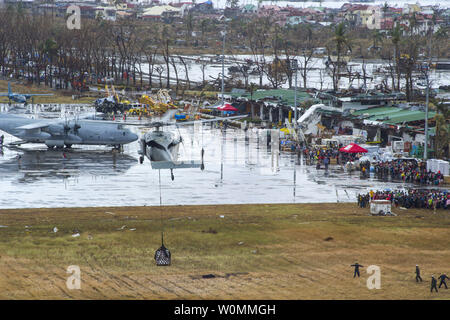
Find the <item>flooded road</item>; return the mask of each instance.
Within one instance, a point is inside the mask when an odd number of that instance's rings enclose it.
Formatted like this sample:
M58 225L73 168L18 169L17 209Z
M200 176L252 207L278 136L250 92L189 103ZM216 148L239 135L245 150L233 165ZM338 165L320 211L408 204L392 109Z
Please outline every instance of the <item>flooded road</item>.
M351 173L345 172L338 166L331 166L328 172L298 163L296 155L271 149L267 141L267 130L244 131L230 128L224 131L212 128L210 123L173 130L183 136L184 146L180 147L180 160L200 160L202 146L205 151L205 171L195 168L173 170L175 178L172 182L169 170L161 170L161 200L163 205L204 204L283 203L354 202L358 193L371 189L399 188L409 185L401 183L384 183L373 178L361 180L357 172ZM93 206L152 206L160 204L159 171L152 169L149 160L139 165L138 142L124 146L124 153L113 153L109 148L95 147L79 147L69 151L48 151L44 145L30 145L19 147L3 147L0 156L0 208L80 207ZM5 134L5 143L13 142L15 138Z

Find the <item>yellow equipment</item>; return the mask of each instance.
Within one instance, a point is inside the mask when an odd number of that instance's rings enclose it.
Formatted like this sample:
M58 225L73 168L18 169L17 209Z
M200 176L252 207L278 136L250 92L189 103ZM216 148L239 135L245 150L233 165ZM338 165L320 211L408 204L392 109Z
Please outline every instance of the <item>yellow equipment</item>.
M147 95L142 95L140 99L139 97L139 102L142 104L147 105L151 108L150 109L156 113L161 114L165 113L169 109L175 109L177 108L173 103L171 100L169 93L168 95L168 90L162 89L160 89L156 95L156 100L155 102L154 98Z
M118 101L118 103L124 105L128 105L132 103L129 100L123 99L121 101L116 91L115 90L114 85L110 86L112 87L112 91L114 96L116 97L116 101Z

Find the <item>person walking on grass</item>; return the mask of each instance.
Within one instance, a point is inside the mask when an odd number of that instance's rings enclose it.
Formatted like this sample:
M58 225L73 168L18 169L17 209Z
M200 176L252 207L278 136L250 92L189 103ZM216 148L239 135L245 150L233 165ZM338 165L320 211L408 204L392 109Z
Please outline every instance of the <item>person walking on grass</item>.
M447 274L441 274L439 277L440 281L439 288L441 288L442 284L445 286L445 289L448 289L446 282L446 279L450 279L450 278L445 275Z
M420 269L418 265L416 265L416 282L419 282L419 279L421 283L422 281L422 279L420 275Z
M357 274L359 278L360 276L359 268L362 267L363 267L363 266L356 262L356 263L350 266L354 267L354 278L355 278Z
M434 277L434 275L432 275L431 278L431 288L430 292L434 292L433 291L434 288L436 292L438 292L437 285L437 281Z

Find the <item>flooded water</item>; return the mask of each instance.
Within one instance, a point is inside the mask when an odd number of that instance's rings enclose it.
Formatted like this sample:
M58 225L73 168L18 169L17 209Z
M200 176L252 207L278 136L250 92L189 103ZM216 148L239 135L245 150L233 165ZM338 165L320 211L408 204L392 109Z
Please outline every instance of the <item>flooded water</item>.
M400 183L385 183L372 179L361 180L358 173L343 172L339 166L331 166L328 172L298 163L296 155L271 149L267 142L267 132L263 130L245 131L230 128L225 131L212 128L210 124L182 128L178 133L183 136L184 146L180 147L180 160L200 160L202 146L205 151L205 171L195 168L174 170L175 180L171 181L169 170L153 170L147 158L143 165L138 163L138 142L124 146L124 153L113 153L108 148L96 147L76 148L70 151L48 151L44 145L30 145L18 148L3 147L0 156L0 208L78 207L91 206L152 206L160 204L159 172L161 176L161 199L163 205L202 204L283 203L342 202L355 201L356 194L371 189L381 189L407 186ZM5 142L8 143L16 139L5 134Z
M362 77L364 67L367 77L372 78L367 80L366 85L368 89L373 89L384 80L389 85L391 85L391 79L384 74L377 71L388 67L388 62L383 60L378 59L368 60L364 62L360 59L354 59L348 62L347 69L353 73L359 73ZM191 58L186 60L188 74L190 81L195 81L199 83L220 77L222 70L222 66L220 62L203 62L195 61L199 59L207 61L212 55L199 55L197 56L185 56ZM321 90L327 90L333 88L332 76L329 70L327 70L325 64L326 58L312 58L307 67L311 69L308 73L306 87ZM438 70L432 69L429 74L432 89L441 86L450 85L450 72L447 70ZM231 74L227 68L238 65L229 61L240 61L241 64L246 59L254 60L261 59L261 56L245 55L226 55L227 62L225 65L226 74L233 78L240 78L244 83L245 81L240 73ZM348 78L342 77L339 82L339 88L360 87L365 83L362 79L358 80L356 76L351 82ZM179 62L176 66L179 79L186 79L186 70ZM249 75L248 79L248 83L255 83L259 84L259 75ZM265 74L262 79L262 85L272 86L266 74ZM166 70L162 55L157 60L160 67ZM298 88L303 87L303 80L298 73ZM269 64L275 57L268 55L263 58ZM290 88L286 78L286 81L280 85L280 88ZM291 56L291 59L298 59L300 69L303 57L297 57ZM143 63L142 68L145 73L148 69L148 64ZM154 85L158 85L158 81L155 77L153 80ZM401 86L405 86L405 80L401 79ZM278 57L285 60L285 56L281 55ZM202 69L204 67L204 79ZM176 84L173 79L172 83Z

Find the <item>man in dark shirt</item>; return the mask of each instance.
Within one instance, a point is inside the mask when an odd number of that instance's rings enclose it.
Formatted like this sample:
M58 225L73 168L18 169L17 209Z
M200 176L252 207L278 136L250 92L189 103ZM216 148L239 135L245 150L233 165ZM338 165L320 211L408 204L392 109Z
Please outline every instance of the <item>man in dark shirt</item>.
M416 282L419 282L419 279L421 283L422 281L422 279L420 275L420 270L418 265L416 265Z
M447 285L445 280L448 279L450 279L450 278L445 275L447 274L442 274L439 276L440 282L439 288L441 288L442 284L444 284L445 288L448 289Z
M437 292L438 292L437 285L437 281L434 277L434 275L432 275L431 280L431 288L430 292L432 292L434 288L436 291Z
M356 262L356 263L350 266L354 267L354 278L355 278L357 274L359 278L360 276L359 268L362 267L364 267Z

